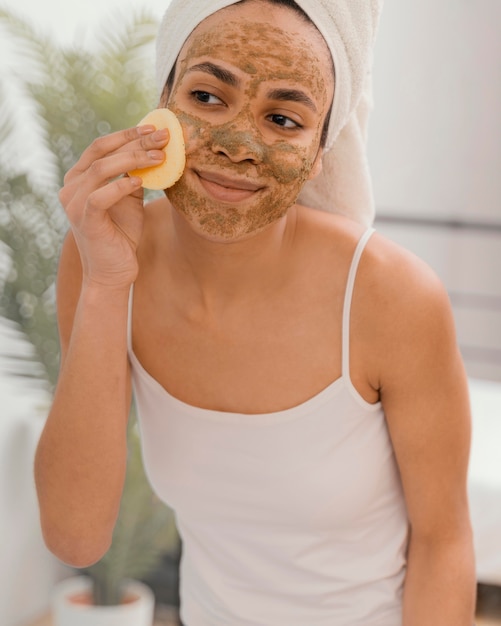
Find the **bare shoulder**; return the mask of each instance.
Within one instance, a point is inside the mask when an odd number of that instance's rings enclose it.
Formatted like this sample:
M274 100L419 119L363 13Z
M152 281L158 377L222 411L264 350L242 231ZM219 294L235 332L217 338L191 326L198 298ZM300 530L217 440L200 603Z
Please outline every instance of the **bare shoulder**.
M368 387L380 392L385 380L398 380L398 372L404 371L417 376L432 363L446 362L457 349L454 321L448 295L444 285L433 269L414 254L375 231L369 238L361 256L355 279L350 318L351 372L360 390ZM299 213L308 253L316 261L310 266L322 275L319 283L327 288L334 283L338 294L345 289L347 276L357 245L368 228L340 216L307 211Z
M377 311L384 312L389 306L393 310L416 312L429 305L448 306L448 300L445 288L433 269L413 253L375 231L370 237L364 249L357 272L356 283L357 297L362 298L368 304L377 305ZM301 233L299 239L309 247L308 253L314 256L322 254L331 276L337 266L351 264L356 246L369 228L342 216L300 207L297 215Z
M309 266L311 274L318 278L320 284L327 289L335 284L339 289L344 289L345 280L353 254L358 242L366 230L365 226L343 216L299 206L297 212L294 246L301 258L301 263L304 267Z
M394 314L407 315L407 323L413 319L427 318L433 308L434 313L442 309L448 311L450 307L447 293L444 285L434 270L425 262L413 253L376 232L372 236L367 245L360 263L360 280L361 286L366 294L381 311L392 310Z
M363 252L357 276L357 286L359 291L372 292L374 296L392 293L396 297L403 302L407 298L437 295L443 289L440 280L431 268L414 254L375 231L371 236ZM350 263L356 246L368 229L368 227L340 215L299 207L298 214L298 221L300 233L300 241L305 241L311 248L310 254L315 251L329 258L333 264L341 262L345 256Z
M367 245L362 257L353 300L354 325L368 348L372 387L381 389L386 381L397 382L404 371L416 380L423 376L423 372L444 369L457 355L458 351L454 319L447 291L444 285L433 269L414 254L375 232Z
M389 293L403 306L406 302L414 304L423 299L442 297L445 292L444 287L440 279L432 268L415 254L383 236L375 231L368 243L361 264L361 270L364 276L373 286Z

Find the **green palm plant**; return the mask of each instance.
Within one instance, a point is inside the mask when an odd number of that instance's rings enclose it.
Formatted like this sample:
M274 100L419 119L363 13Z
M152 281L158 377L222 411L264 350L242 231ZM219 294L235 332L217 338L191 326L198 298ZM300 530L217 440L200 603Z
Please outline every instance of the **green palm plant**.
M59 357L55 315L55 282L58 254L68 226L58 200L58 192L66 172L76 161L82 152L97 136L133 125L155 104L155 91L151 68L150 49L157 27L156 19L143 11L120 24L114 23L103 29L93 50L58 45L34 28L29 22L8 10L0 7L0 28L7 32L14 48L17 61L0 85L0 332L9 333L19 347L15 354L0 351L0 358L9 360L11 376L26 378L32 385L39 384L51 391L56 383ZM94 581L94 601L100 604L118 604L125 578L144 578L158 565L164 553L177 550L178 540L171 511L156 498L149 487L143 469L135 420L132 414L129 424L129 461L120 512L111 548L100 562L85 571ZM8 96L13 89L22 95L34 131L40 139L39 170L34 170L19 157L13 158L17 144L25 145L15 108Z

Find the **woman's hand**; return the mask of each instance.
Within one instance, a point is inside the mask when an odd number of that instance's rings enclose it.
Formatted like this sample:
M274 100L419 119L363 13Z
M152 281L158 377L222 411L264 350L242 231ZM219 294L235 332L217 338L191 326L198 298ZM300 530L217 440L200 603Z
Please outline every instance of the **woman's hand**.
M154 126L141 126L120 131L97 139L85 150L75 166L68 171L59 197L68 217L78 248L82 263L84 284L97 284L105 286L128 288L136 278L138 270L136 252L143 226L143 192L140 178L124 176L127 171L159 164L164 160L165 154L161 149L169 142L168 130L155 130Z

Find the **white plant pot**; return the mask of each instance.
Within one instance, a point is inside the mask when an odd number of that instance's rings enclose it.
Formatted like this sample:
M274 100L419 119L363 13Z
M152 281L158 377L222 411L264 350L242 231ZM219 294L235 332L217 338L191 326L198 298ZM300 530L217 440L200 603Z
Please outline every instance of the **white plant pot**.
M77 576L64 580L55 586L52 602L54 626L152 626L154 617L154 595L150 588L144 584L137 581L130 581L126 588L126 595L132 598L129 602L116 606L96 606L83 603L75 602L75 597L90 592L91 582L87 576Z

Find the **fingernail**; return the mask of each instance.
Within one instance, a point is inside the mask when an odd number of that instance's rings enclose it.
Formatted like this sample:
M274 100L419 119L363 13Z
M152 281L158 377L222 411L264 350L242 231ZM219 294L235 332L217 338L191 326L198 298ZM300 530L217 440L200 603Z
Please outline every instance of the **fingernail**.
M152 160L159 161L163 160L165 155L163 151L157 150L151 150L147 152L148 157Z
M138 126L137 129L139 135L146 135L151 133L155 131L156 127L152 125L144 125L142 126Z
M167 138L169 133L167 128L162 128L164 129L158 129L153 135L153 139L154 139L158 141L163 141Z

